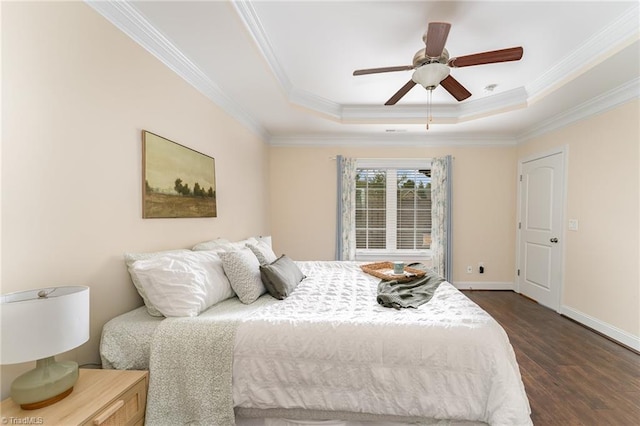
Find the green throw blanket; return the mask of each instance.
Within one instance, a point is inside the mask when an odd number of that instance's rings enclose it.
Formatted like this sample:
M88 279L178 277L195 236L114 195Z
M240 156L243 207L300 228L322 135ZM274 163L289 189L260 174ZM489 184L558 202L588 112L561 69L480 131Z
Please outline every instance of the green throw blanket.
M378 285L378 289L377 302L384 307L399 309L404 308L416 308L430 300L439 286L445 280L422 264L410 264L411 267L427 271L425 276L406 282L399 283L397 280L382 280Z

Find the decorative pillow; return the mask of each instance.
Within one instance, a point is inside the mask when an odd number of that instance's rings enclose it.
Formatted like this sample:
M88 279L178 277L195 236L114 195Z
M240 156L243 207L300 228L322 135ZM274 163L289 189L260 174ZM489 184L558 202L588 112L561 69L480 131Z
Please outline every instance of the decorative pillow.
M156 317L162 317L163 315L149 300L143 287L137 278L131 272L131 267L135 261L151 259L169 254L180 253L189 253L191 250L181 249L173 250L145 253L125 253L124 255L125 263L127 267L134 285L143 300L149 314Z
M214 252L194 252L190 251L185 253L175 253L144 260L138 260L131 265L130 272L143 287L147 298L157 310L167 317L189 317L196 316L214 304L234 296L230 283L223 270L221 259Z
M257 241L253 244L249 243L246 245L254 254L258 260L261 265L267 265L275 261L277 257L269 245L262 241Z
M219 253L223 265L224 271L231 282L231 286L242 303L248 304L252 303L260 296L266 292L266 290L262 282L260 274L260 265L258 259L249 248L244 247L239 250Z
M289 296L301 281L306 277L294 262L290 258L283 254L282 256L269 265L260 265L260 272L263 283L270 295L281 300Z

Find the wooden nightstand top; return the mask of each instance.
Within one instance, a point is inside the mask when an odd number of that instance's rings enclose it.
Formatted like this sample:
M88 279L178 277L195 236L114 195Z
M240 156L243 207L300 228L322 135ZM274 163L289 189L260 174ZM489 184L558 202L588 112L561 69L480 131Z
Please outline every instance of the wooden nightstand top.
M23 410L10 398L2 401L0 411L1 419L3 424L16 424L27 421L31 424L56 425L80 425L89 421L102 411L118 401L128 391L142 381L144 388L144 402L146 402L146 391L148 387L148 371L119 370L79 369L79 378L72 393L64 399L48 407L34 410Z

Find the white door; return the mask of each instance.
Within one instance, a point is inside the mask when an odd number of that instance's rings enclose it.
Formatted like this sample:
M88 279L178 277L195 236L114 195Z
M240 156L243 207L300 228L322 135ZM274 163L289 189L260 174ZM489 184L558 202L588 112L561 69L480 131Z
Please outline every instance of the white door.
M560 152L523 163L520 186L521 200L519 224L520 234L518 283L520 293L556 311L559 311L562 274L562 232L564 196L564 154Z

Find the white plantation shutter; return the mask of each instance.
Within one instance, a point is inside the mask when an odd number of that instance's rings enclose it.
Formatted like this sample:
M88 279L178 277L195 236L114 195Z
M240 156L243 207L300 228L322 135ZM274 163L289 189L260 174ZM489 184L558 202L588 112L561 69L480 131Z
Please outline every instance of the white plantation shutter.
M396 248L414 250L428 248L431 230L431 195L430 180L426 170L397 170L397 191L396 195L397 201L396 210L397 214L396 227L397 240Z
M372 169L357 169L356 178L356 249L386 249L387 199L386 170Z
M399 250L404 252L428 250L430 246L431 220L431 198L429 164L428 160L373 160L365 161L359 160L356 176L356 248L359 252L374 251L394 252ZM376 167L365 167L370 163Z

